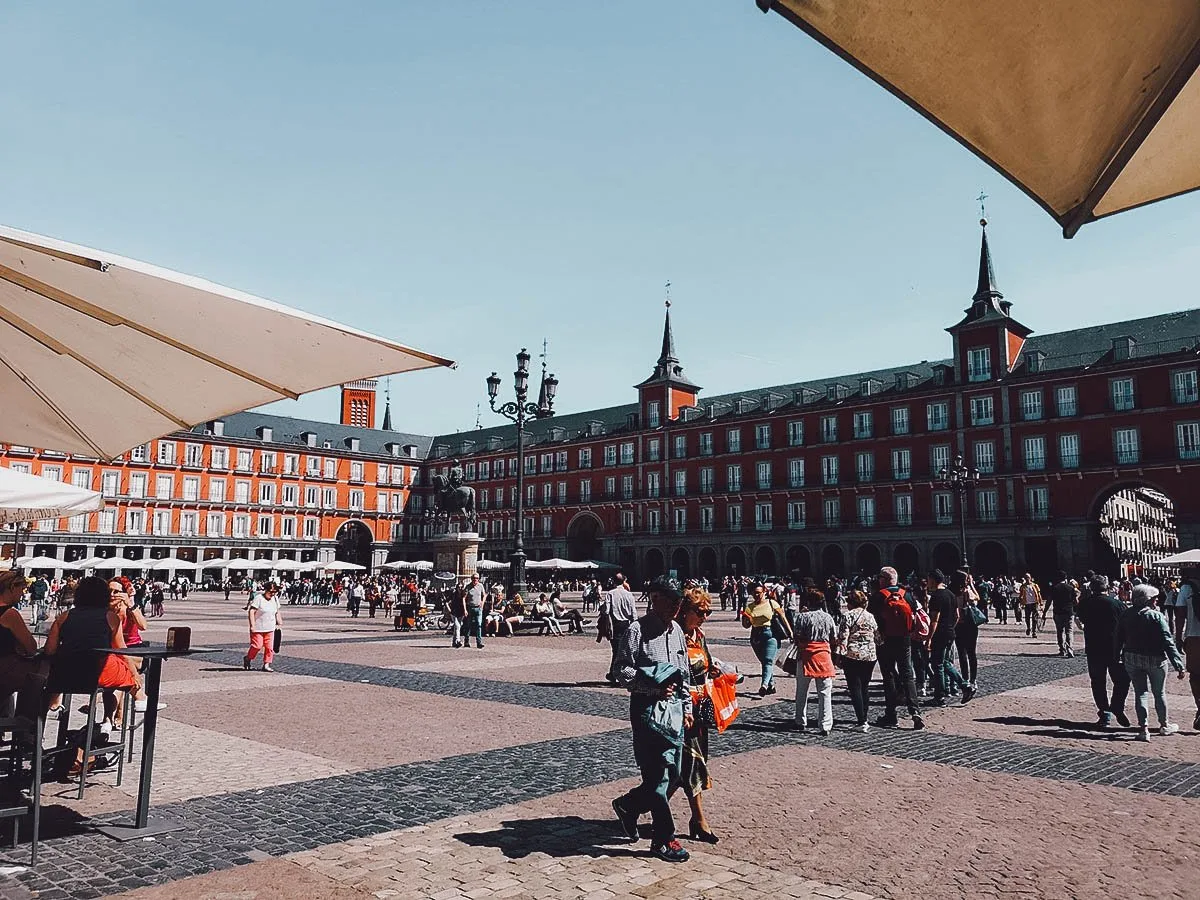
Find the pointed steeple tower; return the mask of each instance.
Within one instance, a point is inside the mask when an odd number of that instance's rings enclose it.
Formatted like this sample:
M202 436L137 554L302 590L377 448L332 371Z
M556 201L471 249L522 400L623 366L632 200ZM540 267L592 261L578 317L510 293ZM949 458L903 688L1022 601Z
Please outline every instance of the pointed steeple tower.
M391 419L390 406L390 377L385 384L385 408L382 425L382 430L389 431L393 430Z
M988 223L986 218L980 218L981 240L976 290L963 319L946 330L954 336L957 379L963 382L995 380L1015 370L1025 340L1033 331L1010 317L1011 305L997 288L994 268L986 230Z
M700 387L684 375L682 366L676 353L670 314L671 302L669 298L665 301L666 308L660 354L650 378L635 386L639 391L642 421L651 428L664 419L676 419L682 406L694 406Z

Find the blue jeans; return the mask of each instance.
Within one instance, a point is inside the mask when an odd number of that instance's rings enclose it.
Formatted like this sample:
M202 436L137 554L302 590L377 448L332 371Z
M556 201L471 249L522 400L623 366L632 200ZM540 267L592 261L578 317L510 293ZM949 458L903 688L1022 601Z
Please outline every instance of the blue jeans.
M934 639L931 648L931 662L934 678L934 699L944 698L952 687L958 687L964 684L964 680L952 660L951 649L955 646L953 638L939 637Z
M464 640L469 641L470 637L474 636L477 647L483 647L483 636L482 631L483 611L481 607L479 608L468 608L467 612L466 627L466 632L464 636Z
M1157 716L1160 726L1168 723L1167 707L1164 690L1167 673L1167 663L1165 659L1159 661L1142 654L1126 652L1124 658L1125 668L1132 682L1134 693L1134 700L1139 726L1143 728L1147 727L1148 721L1147 694L1152 692Z
M779 650L779 642L774 636L770 627L756 627L751 630L750 640L751 646L762 667L761 682L761 687L765 689L771 686L773 678L773 670L774 662Z

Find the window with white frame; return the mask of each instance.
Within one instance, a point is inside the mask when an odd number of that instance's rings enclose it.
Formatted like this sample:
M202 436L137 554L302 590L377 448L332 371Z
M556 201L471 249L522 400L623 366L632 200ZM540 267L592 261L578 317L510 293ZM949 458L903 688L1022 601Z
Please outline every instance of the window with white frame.
M554 457L553 453L544 453L540 455L540 464L542 473L548 473L553 471Z
M72 471L72 483L75 487L87 490L91 490L92 478L92 470L89 468L74 468Z
M606 476L604 483L604 495L606 499L616 499L616 480L615 476Z
M542 505L547 506L551 505L553 498L554 487L552 483L547 482L542 485Z
M491 476L491 464L490 460L484 460L479 462L477 468L479 480L488 480ZM392 466L392 484L403 484L403 467L399 466Z
M947 401L940 401L927 404L927 431L940 431L949 429L949 409Z
M741 530L742 522L742 508L740 504L731 504L727 506L727 526L729 531L736 532Z
M1114 430L1115 461L1119 464L1132 464L1139 462L1139 439L1138 428L1119 428Z
M713 455L713 436L711 432L705 432L700 434L699 439L699 449L700 455L705 456Z
M1080 442L1078 433L1063 433L1058 436L1059 454L1059 463L1062 468L1071 469L1080 467Z
M148 461L149 457L149 444L141 444L130 449L129 454L130 461L136 463L144 463Z
M763 531L770 531L773 527L773 508L771 503L767 502L755 503L755 524L756 530Z
M320 457L314 456L307 456L305 466L305 474L310 477L319 477L322 469L322 461Z
M772 485L772 465L770 461L760 461L756 463L756 482L759 490L769 490Z
M676 506L673 511L674 529L676 533L685 533L687 530L687 511L686 507L680 506Z
M856 480L861 483L874 481L874 454L869 452L856 452L855 457Z
M253 459L253 451L249 449L237 449L237 469L240 471L251 471Z
M741 433L740 429L728 429L726 433L726 452L740 452L741 448Z
M1200 458L1200 422L1185 422L1176 424L1176 435L1179 458L1186 460L1196 459Z
M973 348L967 351L967 369L968 381L973 382L986 381L991 378L991 367L990 348Z
M839 458L836 456L824 456L822 459L822 483L827 486L837 485L839 480Z
M285 454L283 458L284 463L283 468L284 474L294 476L299 474L299 456L295 454ZM381 471L386 471L387 465L380 466Z
M793 458L788 461L788 483L790 488L798 488L805 486L805 460L802 458Z
M673 437L673 455L675 459L682 459L687 457L687 435L680 434Z
M351 490L349 493L349 510L360 511L364 509L364 492L361 490Z
M553 535L552 516L541 516L541 533L543 537L549 537Z
M159 441L157 445L157 460L158 464L167 465L174 465L176 454L176 444L172 441Z
M770 424L764 423L755 426L755 441L757 449L770 449L771 443L771 433Z
M243 504L250 502L251 482L244 480L235 481L235 502Z
M315 540L318 536L319 519L311 518L305 518L303 524L303 537L307 540Z
M998 519L998 490L990 489L977 489L975 497L976 514L978 521L986 523L995 523Z
M634 481L632 475L626 475L622 477L622 497L625 499L632 499L634 491Z
M788 422L787 428L788 430L788 442L789 446L801 446L804 442L804 429L802 420L794 420Z
M712 467L706 466L699 469L699 489L701 493L706 494L712 493L714 489L714 471Z
M260 515L257 520L257 536L267 538L272 537L274 529L273 517L268 515Z
M364 469L362 461L351 461L350 466L350 480L354 482L362 482L364 479Z
M526 486L526 504L530 506L534 505L536 497L536 485L530 484Z
M1055 398L1057 415L1061 417L1068 417L1077 415L1077 393L1075 385L1062 385L1055 388Z
M1026 471L1040 471L1046 468L1046 455L1045 438L1041 436L1028 436L1023 439L1023 454Z
M661 529L661 510L656 507L647 510L647 531L652 534L660 533ZM630 510L629 514L631 523L633 514Z
M189 511L183 511L180 515L180 535L190 537L198 535L198 513Z
M41 477L48 480L61 482L63 470L61 466L55 465L43 465L41 471Z
M224 470L228 468L229 454L229 448L225 447L212 447L210 454L210 468Z
M261 504L274 504L276 493L274 483L267 482L259 483L259 489L258 502Z
M315 486L305 486L305 495L304 506L310 508L316 508L319 504L319 488Z
M992 474L995 470L995 442L991 440L975 441L973 445L973 454L974 466L981 474Z
M787 503L788 529L800 530L806 528L806 504L804 500L792 500Z
M933 494L934 506L934 511L935 523L942 525L949 524L953 521L954 505L954 499L953 494L946 492L936 492Z
M220 537L224 536L225 526L225 519L224 514L217 512L211 512L206 515L206 535L209 537Z
M1197 369L1189 369L1172 372L1172 394L1173 400L1176 404L1193 403L1200 401L1200 386L1197 381Z
M381 491L376 494L376 511L380 513L386 513L388 509L388 495L384 492Z
M950 459L950 446L945 444L940 445L935 445L930 448L931 458L931 475L938 478L942 470L948 467Z
M727 474L726 489L731 492L736 492L740 491L742 486L741 477L741 465L731 465L727 467Z
M635 446L633 442L626 442L621 444L620 449L620 454L621 464L628 465L634 463L634 452Z
M173 479L172 475L157 474L155 481L155 497L158 499L171 499L173 494Z
M617 447L614 443L613 445L606 445L604 448L604 466L615 466L617 463Z
M296 519L289 516L280 518L280 536L284 538L296 538Z
M103 510L99 512L97 531L102 534L112 534L116 532L117 512L114 510Z
M591 468L592 464L592 453L591 448L581 448L578 452L578 466L581 468ZM500 473L498 470L497 477L500 477Z
M856 439L864 439L873 437L873 414L870 410L855 412L853 416L853 434Z
M171 534L172 528L172 515L170 510L155 510L153 517L154 535L167 535Z
M1045 521L1049 519L1049 489L1045 486L1032 486L1026 488L1026 512L1029 519L1036 521Z
M115 497L119 494L120 478L120 471L106 470L102 472L101 481L101 492L104 497Z
M906 405L901 407L895 407L891 409L891 433L896 436L909 434L910 430L909 409Z
M895 494L893 500L895 521L897 525L907 526L912 524L913 515L912 494Z
M911 450L908 448L898 448L891 451L891 460L893 479L902 481L911 479L912 475L911 456Z
M186 501L198 501L200 498L200 477L188 476L183 478L183 499Z
M647 424L649 428L658 428L661 424L661 405L659 401L649 401L647 405Z
M73 533L82 533L86 530L87 518L87 514L73 516L68 519L68 532Z
M142 510L128 510L126 516L126 533L131 534L140 535L146 532L146 512Z
M837 416L833 415L821 416L821 437L823 442L827 443L836 442L838 438Z
M970 423L975 426L994 424L994 407L992 395L984 395L970 398Z
M875 525L875 521L876 506L874 497L857 497L858 525L865 527L871 527Z
M591 491L592 483L590 479L584 479L579 481L579 499L581 503L590 503L592 495Z
M1126 377L1124 378L1115 378L1110 381L1110 388L1111 406L1114 411L1125 411L1134 409L1135 405L1134 384L1133 378Z
M235 538L248 538L250 535L250 519L249 515L241 514L233 515L232 524L232 536Z
M491 495L489 491L483 488L478 495L478 501L479 509L484 510L489 509L489 500Z
M210 502L225 502L226 498L226 480L223 478L210 478L209 485L208 498Z
M299 486L295 484L283 484L280 488L280 504L287 506L298 506Z
M712 532L714 528L714 508L711 506L702 506L700 509L700 528L702 532Z
M264 451L260 453L259 466L260 473L273 474L276 470L276 454L272 451Z
M623 510L621 513L621 530L626 533L634 531L634 512L631 510Z
M557 501L559 505L563 505L567 503L567 482L563 481L556 482Z
M146 496L147 476L145 472L134 472L129 474L129 496L132 498L142 498Z
M686 496L687 492L687 471L682 469L678 469L673 472L674 486L674 494L679 497Z
M831 498L825 498L823 502L823 515L825 527L835 527L840 525L841 521L841 506L839 498L833 497Z
M661 494L661 473L656 471L646 472L646 496L650 498L658 498Z
M337 460L333 458L325 458L323 462L323 477L327 479L335 479L337 476Z
M1021 415L1022 421L1031 421L1043 419L1043 394L1041 388L1021 391L1019 397Z
M324 488L322 491L322 507L326 509L335 509L337 505L337 497L335 488ZM421 498L419 495L414 498L416 508L420 507Z
M648 441L647 450L647 460L650 462L658 462L661 458L661 442L659 438L653 438Z

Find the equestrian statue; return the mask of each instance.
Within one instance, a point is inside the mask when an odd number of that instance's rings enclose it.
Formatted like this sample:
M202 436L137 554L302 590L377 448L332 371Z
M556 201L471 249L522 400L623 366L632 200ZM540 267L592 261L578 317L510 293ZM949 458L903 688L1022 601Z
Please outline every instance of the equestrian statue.
M451 466L448 476L434 475L432 479L434 506L432 517L434 521L444 520L448 528L452 517L460 517L469 530L474 530L477 521L475 491L473 487L464 484L462 469L457 460Z

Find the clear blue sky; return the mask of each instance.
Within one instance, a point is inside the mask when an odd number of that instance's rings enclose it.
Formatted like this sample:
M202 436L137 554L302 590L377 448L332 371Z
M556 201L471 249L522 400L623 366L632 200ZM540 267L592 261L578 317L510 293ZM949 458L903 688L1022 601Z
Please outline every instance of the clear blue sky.
M671 280L677 345L688 374L711 394L946 355L950 344L944 330L970 302L978 254L977 195L986 190L998 281L1021 321L1041 332L1195 306L1200 197L1185 197L1089 226L1070 242L1030 200L945 136L778 17L761 15L751 0L676 4L641 0L468 2L106 3L62 2L0 4L0 123L0 222L119 253L199 275L460 360L460 368L392 379L396 427L426 433L473 427L477 402L486 403L484 379L493 368L508 377L516 350L548 339L563 412L629 402L658 355L664 281ZM336 419L336 392L323 392L272 411Z

